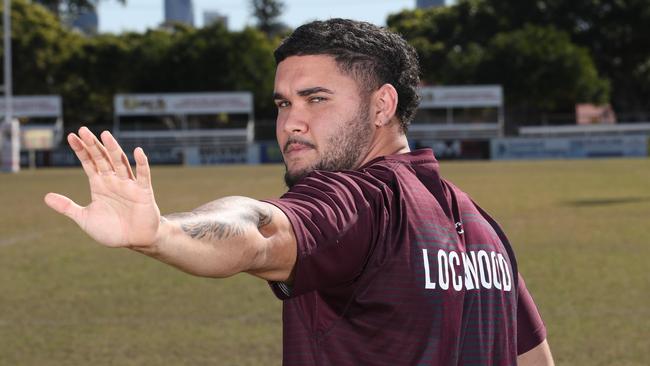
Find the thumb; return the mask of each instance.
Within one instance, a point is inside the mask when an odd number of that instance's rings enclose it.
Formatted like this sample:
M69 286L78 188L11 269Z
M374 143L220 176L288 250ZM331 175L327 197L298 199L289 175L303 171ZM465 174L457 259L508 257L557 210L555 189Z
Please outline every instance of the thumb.
M81 225L80 221L81 217L82 207L78 205L73 201L67 197L59 194L53 193L48 193L44 198L45 203L51 208L56 211L60 213L65 215L73 220L78 224Z

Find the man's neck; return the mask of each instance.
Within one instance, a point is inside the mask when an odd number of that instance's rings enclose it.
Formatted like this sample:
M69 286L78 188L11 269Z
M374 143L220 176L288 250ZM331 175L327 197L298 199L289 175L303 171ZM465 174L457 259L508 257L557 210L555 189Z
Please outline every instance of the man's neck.
M358 168L379 157L398 154L406 153L410 152L408 141L405 134L399 129L399 125L395 126L385 126L376 131L375 137L369 147L367 152L362 160L357 164Z

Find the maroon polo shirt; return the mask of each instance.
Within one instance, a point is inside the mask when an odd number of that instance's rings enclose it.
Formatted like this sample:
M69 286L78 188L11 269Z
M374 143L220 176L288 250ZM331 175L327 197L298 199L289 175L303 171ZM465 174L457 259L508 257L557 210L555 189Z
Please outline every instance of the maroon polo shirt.
M289 218L296 236L298 253L292 286L271 283L275 294L283 300L283 363L289 365L515 365L517 355L528 351L546 338L545 327L531 297L519 275L510 244L498 225L464 193L440 177L437 163L430 149L378 158L355 171L312 172L279 199L268 201L281 209Z

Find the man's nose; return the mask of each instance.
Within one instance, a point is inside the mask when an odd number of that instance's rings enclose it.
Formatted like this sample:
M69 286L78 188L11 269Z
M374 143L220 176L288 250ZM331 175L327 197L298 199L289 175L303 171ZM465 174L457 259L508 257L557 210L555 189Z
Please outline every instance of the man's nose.
M303 109L297 106L292 106L285 115L284 126L284 131L289 134L300 134L308 132L309 127L307 115Z

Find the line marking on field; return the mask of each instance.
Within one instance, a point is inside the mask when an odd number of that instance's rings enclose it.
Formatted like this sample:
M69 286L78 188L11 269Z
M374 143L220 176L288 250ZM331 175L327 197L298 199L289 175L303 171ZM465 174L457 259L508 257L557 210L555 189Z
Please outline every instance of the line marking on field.
M43 236L42 235L41 233L29 233L31 234L27 234L19 235L7 238L1 238L0 241L0 247L10 246L11 245L26 241L37 239Z

